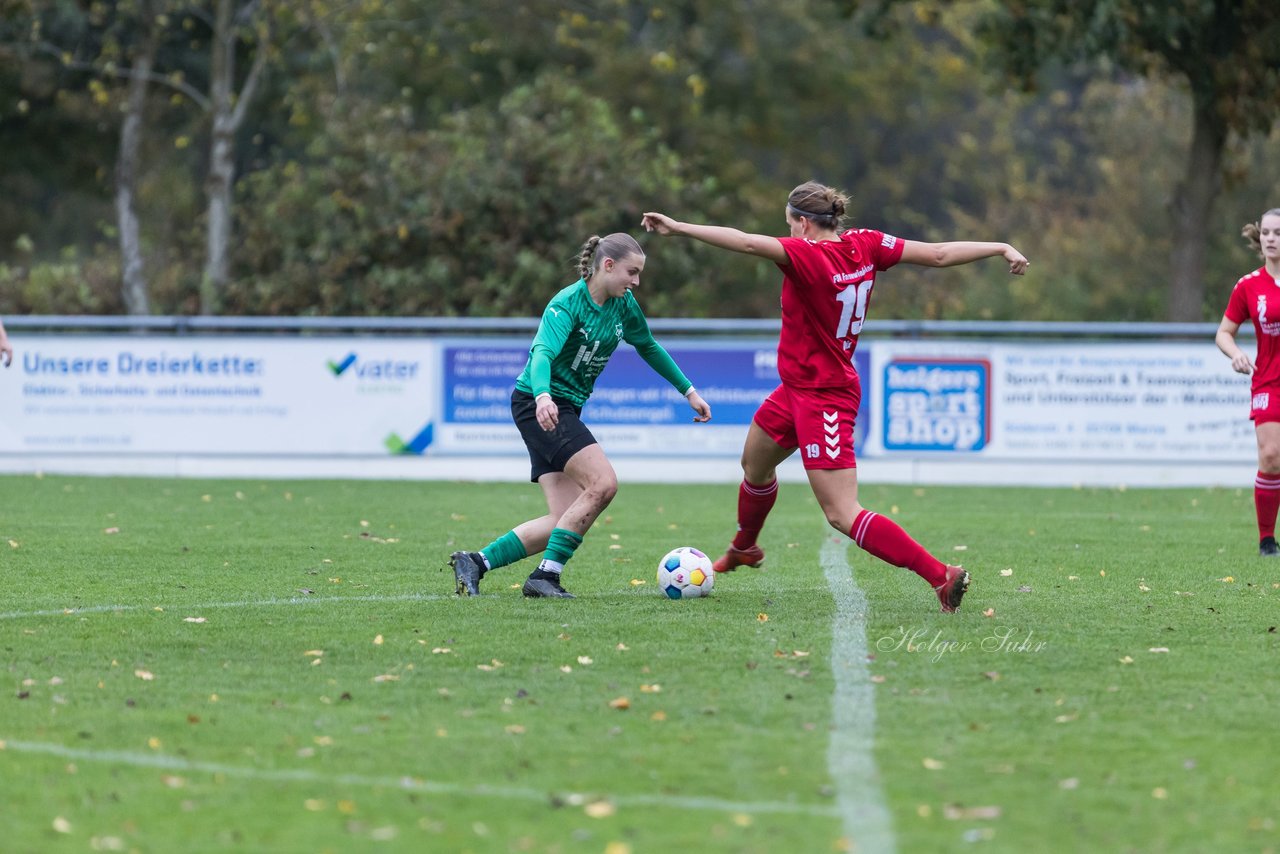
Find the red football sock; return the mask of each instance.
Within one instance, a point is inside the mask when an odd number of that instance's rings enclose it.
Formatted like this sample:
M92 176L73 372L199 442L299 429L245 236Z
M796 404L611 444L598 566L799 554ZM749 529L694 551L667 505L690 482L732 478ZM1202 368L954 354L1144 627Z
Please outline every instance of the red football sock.
M907 568L924 578L935 589L946 580L946 565L936 559L903 529L891 520L877 513L864 509L855 517L851 530L851 537L860 547L884 561L899 567Z
M1277 516L1277 512L1280 508L1280 473L1266 473L1259 470L1255 483L1255 505L1259 534L1259 538L1274 537Z
M745 549L755 545L760 531L768 515L776 500L778 492L778 483L776 478L768 484L760 486L750 484L744 479L740 485L738 503L738 531L732 543L733 548Z

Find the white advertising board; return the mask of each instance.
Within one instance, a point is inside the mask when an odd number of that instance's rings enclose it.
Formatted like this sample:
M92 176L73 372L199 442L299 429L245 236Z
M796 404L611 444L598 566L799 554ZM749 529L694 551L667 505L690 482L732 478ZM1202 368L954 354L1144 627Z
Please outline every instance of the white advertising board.
M509 393L528 353L524 338L463 339L225 336L180 337L41 335L21 338L14 364L0 371L0 453L9 457L189 455L288 458L317 457L482 457L525 453L509 414ZM863 341L856 354L864 395L858 423L858 456L888 460L1055 461L1180 464L1249 463L1256 451L1249 407L1249 379L1234 373L1212 343L1054 343L876 339ZM778 382L771 341L688 341L670 342L670 351L714 408L711 424L693 425L687 403L628 348L620 349L600 379L583 416L612 455L734 460L756 406Z
M1240 462L1256 455L1256 441L1249 417L1250 378L1235 373L1213 343L997 343L918 341L875 341L871 353L871 377L864 377L864 393L871 388L873 417L861 455L975 455L995 459L1094 460L1173 462Z
M363 455L414 452L429 444L438 371L433 344L415 339L278 339L240 336L163 338L132 337L24 336L11 368L0 371L0 453L112 454Z

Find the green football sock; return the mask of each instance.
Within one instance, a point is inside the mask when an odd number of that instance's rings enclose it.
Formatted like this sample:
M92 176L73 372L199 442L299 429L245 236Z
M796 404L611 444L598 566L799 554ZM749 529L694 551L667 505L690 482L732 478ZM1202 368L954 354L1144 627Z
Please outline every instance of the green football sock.
M538 568L554 572L559 572L572 556L583 540L581 536L571 531L555 527L550 535L544 557Z
M528 556L526 548L513 529L497 539L481 550L490 570L512 564Z

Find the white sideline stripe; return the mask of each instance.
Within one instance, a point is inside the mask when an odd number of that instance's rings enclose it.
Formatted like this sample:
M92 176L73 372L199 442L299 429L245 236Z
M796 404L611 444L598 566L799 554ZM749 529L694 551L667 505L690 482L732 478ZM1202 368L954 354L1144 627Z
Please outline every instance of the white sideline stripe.
M836 789L837 808L849 840L855 851L890 854L896 849L892 820L884 801L880 778L874 759L875 731L875 698L867 661L866 617L868 605L865 595L856 584L845 556L849 542L848 538L827 536L820 553L821 564L835 602L831 664L835 685L831 736L828 753L828 764Z
M185 604L181 603L170 603L101 605L69 608L6 612L0 613L0 620L5 620L54 616L72 616L85 614L153 610L158 607L166 609L196 611L201 610L288 606L350 602L376 603L383 602L431 601L455 598L455 594L402 594L398 595L376 595L325 597L306 596L225 602Z
M0 758L7 752L52 755L63 759L147 768L178 772L217 774L258 781L308 783L394 789L450 796L477 795L548 803L553 797L575 806L598 800L606 800L620 807L653 807L761 815L773 813L835 817L839 814L834 807L817 804L782 802L741 802L702 797L674 797L654 794L614 795L577 793L556 793L527 788L480 785L467 785L427 780L406 775L396 777L349 774L327 775L303 769L267 769L190 760L169 755L106 750L102 751L72 748L53 743L0 740Z
M357 602L362 603L421 602L450 600L459 598L455 593L443 594L413 594L345 596L305 596L224 602L202 603L181 603L155 602L148 604L117 604L20 611L0 612L0 620L10 620L56 616L73 616L86 614L141 611L152 611L157 608L176 611L181 610L193 612L203 610L290 606ZM617 592L574 594L579 599L608 598Z

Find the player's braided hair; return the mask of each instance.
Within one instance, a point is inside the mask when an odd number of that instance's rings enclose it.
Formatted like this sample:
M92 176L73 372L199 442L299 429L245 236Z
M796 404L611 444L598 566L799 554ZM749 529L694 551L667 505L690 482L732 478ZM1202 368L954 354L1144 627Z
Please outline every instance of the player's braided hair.
M633 254L643 256L644 252L636 240L628 234L620 232L611 234L603 238L593 235L584 243L579 254L577 265L578 272L583 279L589 279L606 258L618 261Z
M825 228L840 230L849 197L835 189L814 181L808 181L793 189L788 198L788 206L795 215L804 217Z
M1261 219L1270 216L1280 216L1280 208L1273 208L1263 213L1257 222L1246 223L1242 230L1241 234L1257 253L1261 256L1260 225Z

